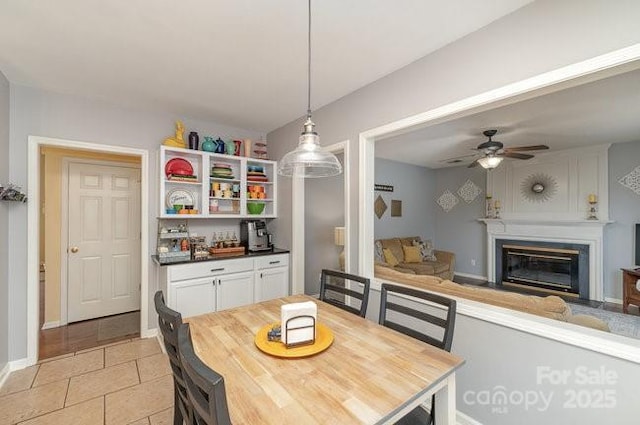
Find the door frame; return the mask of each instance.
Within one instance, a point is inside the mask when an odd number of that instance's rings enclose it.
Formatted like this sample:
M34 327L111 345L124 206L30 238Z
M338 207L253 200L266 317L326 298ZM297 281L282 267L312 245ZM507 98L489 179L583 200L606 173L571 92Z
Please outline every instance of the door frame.
M148 330L148 310L149 298L148 294L149 282L149 230L148 226L149 218L149 154L148 150L133 148L36 136L28 136L27 155L28 201L27 209L27 365L33 365L38 361L39 321L39 248L40 240L39 236L40 228L39 218L40 214L40 148L47 146L96 152L137 156L140 160L140 226L141 230L140 251L141 304L140 309L140 337L148 337L156 335L156 329Z
M304 294L305 270L305 214L294 214L292 216L291 285L291 290L292 294ZM324 149L334 154L343 153L344 201L344 209L345 243L344 247L345 257L345 272L350 273L350 243L351 239L350 235L353 230L350 225L351 219L351 207L349 202L350 188L350 141L349 139L324 147ZM292 183L292 211L304 211L305 199L305 189L304 178L298 177L294 177Z
M69 236L68 231L69 213L68 208L63 208L61 215L61 225L60 250L62 263L60 267L60 326L67 325L68 321L68 254L67 249L69 245ZM61 202L63 202L68 201L69 195L69 167L70 163L110 166L116 167L131 168L139 170L142 178L141 164L136 164L114 161L97 160L86 158L63 157L62 162ZM140 290L140 302L142 299L142 287ZM140 203L141 201L141 192L140 194Z

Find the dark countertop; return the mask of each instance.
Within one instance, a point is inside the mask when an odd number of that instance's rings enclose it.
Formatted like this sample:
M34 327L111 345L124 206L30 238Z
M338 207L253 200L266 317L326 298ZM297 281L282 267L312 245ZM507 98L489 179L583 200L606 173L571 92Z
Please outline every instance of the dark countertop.
M157 255L153 255L151 256L154 262L159 265L164 266L197 263L202 262L222 260L232 259L249 258L272 255L289 253L291 251L277 248L273 248L270 250L254 252L249 252L242 255L226 255L222 254L216 255L211 255L199 259L195 259L183 261L179 261L164 263L160 263Z

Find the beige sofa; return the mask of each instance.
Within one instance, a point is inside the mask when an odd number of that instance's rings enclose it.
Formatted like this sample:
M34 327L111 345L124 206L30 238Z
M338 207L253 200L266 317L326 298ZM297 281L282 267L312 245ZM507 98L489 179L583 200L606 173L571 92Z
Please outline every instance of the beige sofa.
M384 261L383 255L376 263L382 266L387 267L400 272L419 275L430 275L445 279L453 279L455 264L455 254L451 252L439 250L433 250L437 261L407 262L405 260L403 245L412 246L413 240L420 240L419 236L384 239L377 240L376 243L380 243L383 249L389 249L400 263L396 266L392 266Z
M570 308L564 300L557 296L547 296L543 297L496 290L495 289L462 285L439 277L405 273L376 263L374 273L376 278L386 281L404 284L453 296L481 302L497 306L584 326L609 332L609 327L605 322L595 317L586 315L573 315Z

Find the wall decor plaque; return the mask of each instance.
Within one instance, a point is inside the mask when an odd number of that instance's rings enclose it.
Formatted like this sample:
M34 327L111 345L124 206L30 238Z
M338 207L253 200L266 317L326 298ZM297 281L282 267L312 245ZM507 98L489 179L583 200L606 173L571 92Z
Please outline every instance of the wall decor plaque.
M374 184L374 190L377 191L393 192L394 190L394 186L392 185Z
M402 201L400 200L392 200L391 203L391 217L401 217L402 215Z
M449 212L453 208L456 206L459 201L457 197L449 190L445 190L436 202L445 212Z
M379 219L382 217L387 208L387 205L381 195L379 195L376 199L374 203L374 210L377 217Z

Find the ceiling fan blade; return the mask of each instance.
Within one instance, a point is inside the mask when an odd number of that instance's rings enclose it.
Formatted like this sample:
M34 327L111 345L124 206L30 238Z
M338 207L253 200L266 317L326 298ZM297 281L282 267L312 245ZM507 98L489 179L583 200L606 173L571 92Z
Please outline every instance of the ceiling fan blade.
M542 150L546 150L550 148L549 147L545 145L531 145L529 146L512 147L506 148L504 150L505 152L526 151Z
M506 151L498 156L502 156L510 158L520 159L525 160L530 159L534 157L534 155L511 152Z
M479 163L477 159L476 160L472 162L472 163L467 166L467 168L473 168L480 164Z
M453 157L445 159L439 160L439 162L448 162L452 161L459 162L457 161L466 158L470 158L476 156L478 156L478 153L473 153L471 154Z

